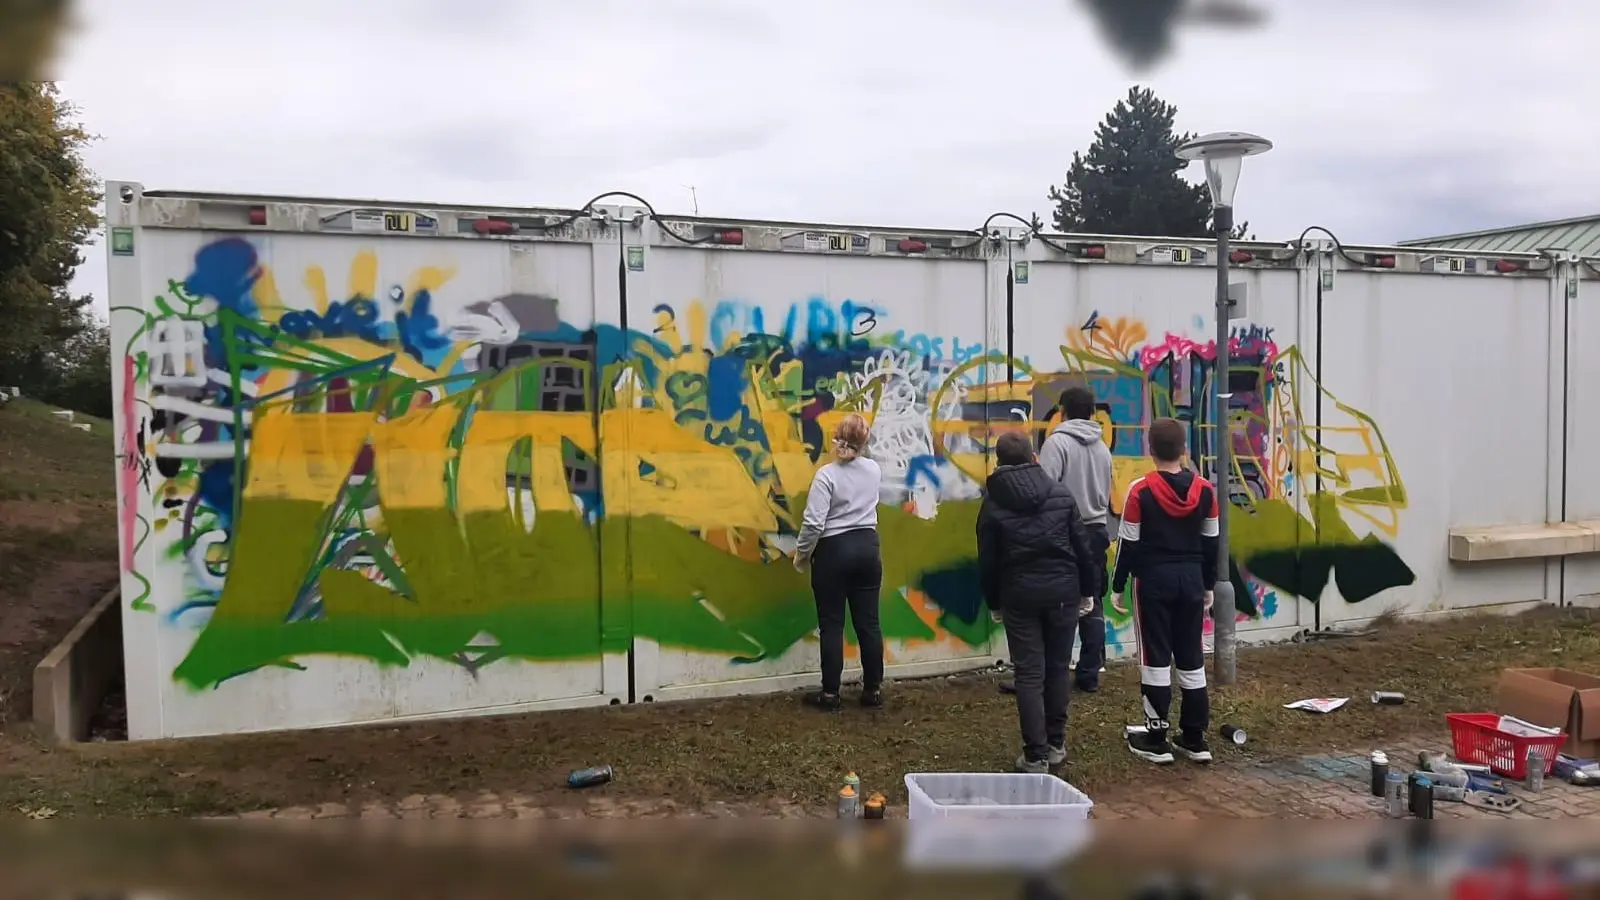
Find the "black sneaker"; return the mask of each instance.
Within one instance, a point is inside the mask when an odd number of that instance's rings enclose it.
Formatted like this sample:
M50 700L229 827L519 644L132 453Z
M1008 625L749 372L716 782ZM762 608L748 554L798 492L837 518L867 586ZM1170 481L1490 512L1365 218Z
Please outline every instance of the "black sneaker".
M822 691L816 691L806 695L803 700L806 705L827 712L835 712L841 709L842 705L840 695L836 693L830 693Z
M884 705L884 697L881 689L873 688L875 689L864 689L860 699L860 704L863 708L870 709L881 709Z
M1091 682L1083 679L1075 680L1075 689L1080 692L1089 693L1097 693L1099 689L1099 682Z
M1180 734L1172 743L1173 748L1191 761L1198 763L1209 763L1213 761L1213 756L1203 733L1192 737Z
M1144 731L1135 731L1127 734L1127 745L1133 754L1149 762L1162 765L1171 764L1174 760L1171 746L1164 733Z

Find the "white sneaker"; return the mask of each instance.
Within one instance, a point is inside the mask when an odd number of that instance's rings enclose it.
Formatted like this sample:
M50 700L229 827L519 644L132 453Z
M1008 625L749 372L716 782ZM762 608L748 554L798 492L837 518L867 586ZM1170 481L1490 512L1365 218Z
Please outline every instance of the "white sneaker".
M1046 761L1029 761L1024 754L1018 757L1016 764L1016 771L1020 773L1031 774L1049 774L1049 770L1050 764Z

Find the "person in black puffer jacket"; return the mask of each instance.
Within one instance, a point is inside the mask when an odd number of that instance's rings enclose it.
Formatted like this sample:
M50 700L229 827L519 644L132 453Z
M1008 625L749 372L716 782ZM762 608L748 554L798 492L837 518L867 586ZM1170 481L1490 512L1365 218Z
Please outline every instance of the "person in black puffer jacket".
M1003 622L1015 674L1015 690L1025 753L1017 761L1018 771L1043 773L1066 762L1065 738L1071 678L1071 650L1079 614L1092 607L1099 579L1081 516L1068 488L1047 476L1037 462L1028 436L1013 432L1001 436L996 445L998 468L989 476L977 523L979 574L984 597L997 620Z

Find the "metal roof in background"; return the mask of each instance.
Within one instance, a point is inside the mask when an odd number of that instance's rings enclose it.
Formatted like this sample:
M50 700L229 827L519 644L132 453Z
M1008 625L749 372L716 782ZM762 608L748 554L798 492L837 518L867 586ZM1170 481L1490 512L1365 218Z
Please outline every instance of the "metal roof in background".
M1531 253L1545 248L1566 250L1585 257L1600 257L1600 215L1510 227L1403 241L1399 246L1436 247L1485 252Z

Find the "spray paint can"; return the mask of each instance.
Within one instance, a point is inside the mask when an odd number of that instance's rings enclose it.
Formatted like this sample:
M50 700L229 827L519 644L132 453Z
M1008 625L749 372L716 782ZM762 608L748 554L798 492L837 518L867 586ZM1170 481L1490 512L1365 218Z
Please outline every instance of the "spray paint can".
M1433 801L1433 785L1431 779L1418 773L1413 773L1410 783L1409 807L1412 815L1417 819L1430 820L1434 818Z
M837 819L858 819L860 812L860 798L853 786L847 784L839 790L838 798Z
M1535 793L1542 791L1547 760L1543 752L1539 748L1535 747L1529 749L1526 760L1527 768L1525 787L1528 792Z
M863 817L868 820L884 820L886 813L887 799L880 793L874 793L863 803Z
M1406 778L1401 772L1390 770L1386 776L1385 781L1385 796L1387 803L1387 812L1389 817L1399 819L1406 815L1407 809Z
M569 787L574 788L585 788L605 784L611 781L615 775L611 765L602 765L593 767L576 770L570 773L567 780Z
M1370 793L1375 797L1382 797L1385 788L1386 780L1390 770L1389 762L1385 753L1380 750L1374 750L1370 756Z
M1388 705L1392 706L1404 704L1406 699L1405 694L1398 692L1373 692L1371 696L1371 703L1378 705Z
M1219 730L1221 737L1225 740L1237 746L1241 746L1245 745L1247 738L1246 732L1242 729L1230 724L1223 724Z

